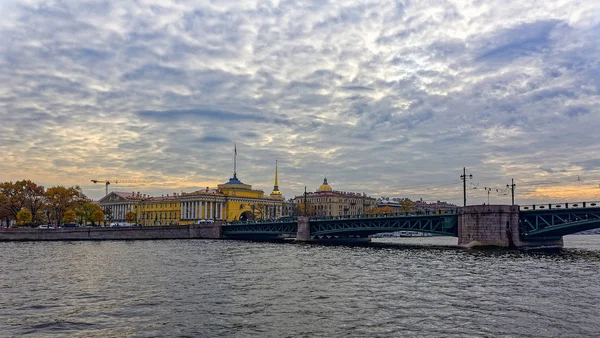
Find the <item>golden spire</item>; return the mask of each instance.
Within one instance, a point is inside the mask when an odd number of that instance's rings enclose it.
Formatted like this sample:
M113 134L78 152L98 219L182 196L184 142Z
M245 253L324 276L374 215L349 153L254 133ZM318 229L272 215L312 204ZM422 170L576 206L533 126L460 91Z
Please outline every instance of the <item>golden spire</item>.
M278 190L278 162L276 159L276 165L275 180L274 187L275 189L273 190Z
M273 190L270 195L273 197L280 197L281 195L281 193L278 188L278 163L276 159L276 164L275 179L274 186Z

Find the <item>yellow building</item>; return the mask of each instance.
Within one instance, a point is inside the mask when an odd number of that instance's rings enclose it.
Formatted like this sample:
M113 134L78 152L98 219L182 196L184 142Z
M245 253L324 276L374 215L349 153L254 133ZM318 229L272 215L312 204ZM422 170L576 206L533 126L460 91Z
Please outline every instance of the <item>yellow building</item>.
M322 184L315 192L311 192L294 198L297 208L297 213L302 214L305 212L303 206L306 199L307 208L307 215L312 216L356 216L364 213L376 207L376 199L363 194L350 192L334 191L328 183L326 176Z
M156 225L189 224L216 221L240 221L258 219L273 219L281 217L283 209L283 198L278 185L278 172L277 161L275 165L275 183L270 196L266 196L262 190L253 190L251 185L242 183L237 177L235 157L234 164L233 177L226 182L218 185L216 189L207 188L191 192L157 197L135 193L127 193L113 192L103 198L99 202L100 207L114 209L114 213L119 219L125 219L125 214L129 211L134 211L138 225ZM237 150L234 155L237 157Z
M180 209L176 193L172 196L169 196L138 198L134 210L139 224L147 226L152 225L175 225L179 224Z
M113 192L98 202L101 207L115 209L115 215L124 220L126 212L132 211L136 214L137 224L149 226L154 225L184 225L209 221L228 221L263 219L274 219L282 216L283 206L283 198L278 188L278 170L276 165L274 188L269 197L261 190L252 189L251 185L245 184L238 179L235 170L233 177L223 184L219 184L216 189L207 187L204 189L192 192L155 197L138 193L125 193Z
M272 197L266 196L262 190L253 190L251 185L245 184L238 179L235 171L233 177L228 182L218 185L217 189L212 189L208 188L190 193L183 193L177 197L180 203L181 217L180 224L198 223L204 220L223 220L227 222L241 220L266 219L272 219L281 217L283 199L279 197ZM278 192L277 181L277 176L274 191Z

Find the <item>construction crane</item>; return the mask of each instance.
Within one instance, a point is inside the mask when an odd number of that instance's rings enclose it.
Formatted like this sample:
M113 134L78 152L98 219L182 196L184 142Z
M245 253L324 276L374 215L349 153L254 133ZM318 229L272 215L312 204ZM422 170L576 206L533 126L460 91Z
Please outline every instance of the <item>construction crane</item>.
M113 180L94 180L94 179L90 181L96 184L96 183L100 183L105 184L105 195L108 195L108 187L111 183L115 184L126 183L148 183L151 181L143 180L121 180L117 179Z

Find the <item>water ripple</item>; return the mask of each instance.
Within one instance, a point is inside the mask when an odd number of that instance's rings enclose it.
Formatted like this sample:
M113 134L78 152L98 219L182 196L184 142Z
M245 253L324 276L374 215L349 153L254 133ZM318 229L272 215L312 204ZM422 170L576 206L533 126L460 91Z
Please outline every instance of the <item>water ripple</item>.
M600 236L570 236L565 239L567 249L555 254L526 253L507 250L462 250L455 247L455 239L433 238L402 240L387 239L365 246L335 246L245 242L241 241L206 241L56 242L0 243L3 255L0 272L0 307L3 311L0 323L0 336L149 337L167 336L188 337L391 337L474 337L491 336L548 337L552 336L583 337L600 336L598 297L600 293Z

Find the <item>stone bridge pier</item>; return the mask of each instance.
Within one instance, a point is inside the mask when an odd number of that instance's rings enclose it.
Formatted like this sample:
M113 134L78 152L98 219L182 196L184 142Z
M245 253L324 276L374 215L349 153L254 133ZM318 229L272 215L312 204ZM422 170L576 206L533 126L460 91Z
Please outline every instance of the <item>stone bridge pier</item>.
M510 205L479 205L463 207L458 216L458 242L459 246L470 248L480 246L495 246L534 250L553 249L563 248L563 242L562 237L557 239L548 239L532 241L525 241L521 240L519 230L519 207Z
M309 217L303 216L301 216L297 218L297 230L296 241L299 242L307 242L311 240L310 227Z

